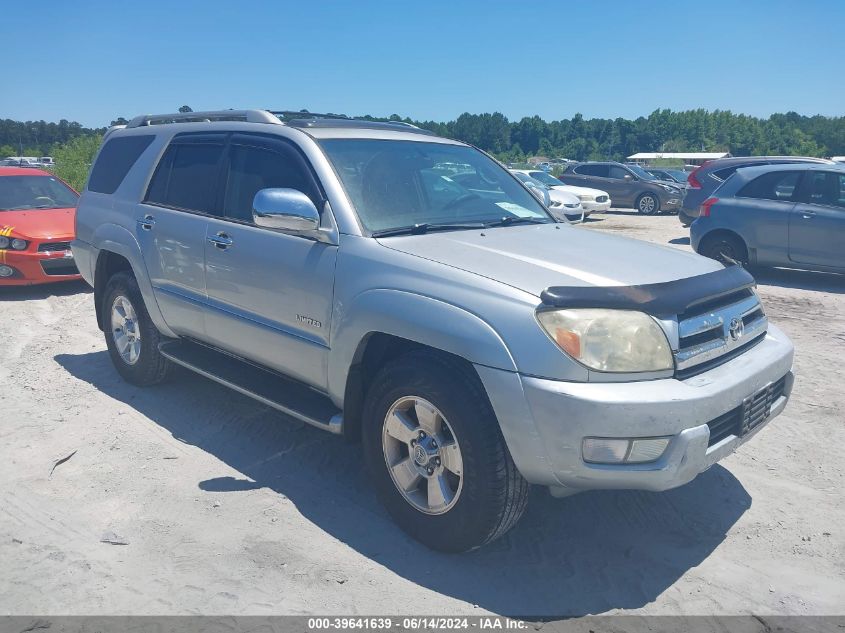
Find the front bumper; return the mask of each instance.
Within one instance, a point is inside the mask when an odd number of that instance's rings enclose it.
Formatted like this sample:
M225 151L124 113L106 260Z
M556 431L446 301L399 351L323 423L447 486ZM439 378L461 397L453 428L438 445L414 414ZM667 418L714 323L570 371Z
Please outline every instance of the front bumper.
M12 268L14 272L10 277L0 277L0 286L21 286L66 281L80 279L80 275L76 265L70 248L58 250L39 250L42 246L59 243L69 243L71 237L64 237L51 240L32 241L25 251L8 250L0 250L0 265L4 265Z
M683 485L746 442L784 409L792 388L793 345L777 328L771 325L766 338L745 353L715 368L685 380L669 379L620 383L574 383L532 377L479 367L478 371L489 395L510 451L519 470L529 482L548 486L559 493L593 489L629 489L664 490ZM610 465L586 463L582 457L582 441L586 437L632 438L671 436L670 443L659 459L651 463ZM773 402L767 419L744 436L730 435L708 447L710 432L708 423L741 406L744 400L785 376L783 395Z
M661 209L666 210L676 210L680 208L682 204L683 200L683 196L676 196L672 195L667 198L661 200Z
M611 206L612 202L609 198L608 200L604 202L586 201L582 200L581 203L582 206L587 213L598 213L607 211Z

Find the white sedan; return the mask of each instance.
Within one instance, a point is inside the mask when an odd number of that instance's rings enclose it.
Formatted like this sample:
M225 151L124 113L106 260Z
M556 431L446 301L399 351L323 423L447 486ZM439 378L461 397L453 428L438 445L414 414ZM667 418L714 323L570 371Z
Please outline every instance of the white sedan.
M550 187L536 179L519 170L509 170L532 191L537 192L538 197L542 198L555 218L561 220L583 220L588 214L582 205L578 196L566 191L560 190ZM549 200L544 200L547 195Z
M594 212L603 212L607 210L611 207L611 199L608 193L601 190L590 188L567 185L550 174L540 170L510 170L514 173L521 173L542 183L553 190L567 192L578 197L584 209L586 216Z

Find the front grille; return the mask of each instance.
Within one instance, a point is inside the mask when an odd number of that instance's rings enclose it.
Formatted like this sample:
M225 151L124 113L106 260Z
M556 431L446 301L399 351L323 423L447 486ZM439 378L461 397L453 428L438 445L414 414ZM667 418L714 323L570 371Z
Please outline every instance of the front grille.
M771 411L771 406L784 394L786 379L786 375L744 400L742 404L728 412L708 422L710 437L708 446L712 446L731 436L741 437L749 432L767 420Z
M43 243L38 246L38 252L54 252L65 251L70 250L70 242L65 241L63 242L55 242Z
M79 273L78 269L73 260L58 258L60 259L48 259L41 262L42 269L47 276L75 275Z
M596 202L602 203L607 202L609 196L603 195L596 197Z
M749 289L744 289L720 298L693 306L678 318L679 349L675 354L677 376L683 379L722 364L742 353L750 346L760 342L765 335L768 323L757 295Z

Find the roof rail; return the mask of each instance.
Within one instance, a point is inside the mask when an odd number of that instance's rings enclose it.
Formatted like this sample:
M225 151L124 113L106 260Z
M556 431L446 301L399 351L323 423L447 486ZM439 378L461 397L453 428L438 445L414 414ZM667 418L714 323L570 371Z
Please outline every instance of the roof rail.
M217 111L191 112L153 115L143 115L133 118L125 127L134 128L146 126L185 122L237 121L276 124L281 124L280 119L274 114L265 110L221 110Z
M325 119L338 119L349 120L352 118L344 114L322 113L316 113L305 111L297 111L281 110L279 111L269 110L270 113L276 116L280 119L297 119L295 120L316 118Z
M291 127L302 128L343 128L376 129L400 131L425 135L434 135L433 132L403 121L378 121L352 118L344 115L289 111L269 111L283 120L283 123Z

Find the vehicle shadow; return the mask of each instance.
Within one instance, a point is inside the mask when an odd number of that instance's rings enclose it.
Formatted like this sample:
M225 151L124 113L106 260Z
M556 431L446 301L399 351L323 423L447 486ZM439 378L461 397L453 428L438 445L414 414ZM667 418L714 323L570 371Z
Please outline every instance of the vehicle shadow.
M668 241L669 244L686 245L690 245L690 236L674 238Z
M724 539L727 532L751 505L751 497L729 471L717 465L683 488L663 493L607 491L586 493L563 499L553 499L543 489L534 489L525 518L511 533L481 550L463 555L444 555L431 552L406 536L392 522L374 497L358 451L340 438L308 427L201 377L181 370L170 383L151 389L139 389L119 380L105 351L77 355L64 354L54 357L70 374L131 407L184 442L208 452L243 474L243 478L223 477L196 482L201 490L233 493L265 487L290 499L307 519L322 530L399 575L426 588L500 614L545 617L603 613L609 610L639 608L653 601L685 573L705 560Z
M85 281L79 280L77 281L71 281L25 286L0 286L0 302L7 301L23 301L37 299L42 299L52 296L69 296L74 294L94 292L93 290Z
M749 271L760 285L774 286L793 289L813 290L841 294L845 293L845 274L807 271L778 268L749 267Z

